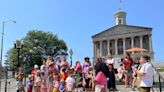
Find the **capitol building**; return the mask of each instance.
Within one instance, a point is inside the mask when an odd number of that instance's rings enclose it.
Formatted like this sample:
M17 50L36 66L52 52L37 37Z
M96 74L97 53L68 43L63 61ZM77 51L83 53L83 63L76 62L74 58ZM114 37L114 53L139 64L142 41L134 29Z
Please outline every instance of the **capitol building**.
M114 58L119 59L123 58L126 53L126 50L132 48L143 48L147 50L144 52L132 52L130 53L132 57L140 57L142 54L147 55L148 55L151 61L154 61L154 54L152 44L152 28L148 27L137 26L129 25L126 22L126 12L120 10L114 15L115 21L115 26L114 26L103 31L92 36L94 53L94 57L95 61L98 57L107 57L108 55L112 55Z

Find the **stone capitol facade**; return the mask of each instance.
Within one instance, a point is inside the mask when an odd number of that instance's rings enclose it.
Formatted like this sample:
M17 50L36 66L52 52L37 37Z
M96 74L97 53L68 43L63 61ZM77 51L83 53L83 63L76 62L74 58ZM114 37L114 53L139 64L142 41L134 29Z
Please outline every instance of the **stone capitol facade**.
M125 50L136 47L139 48L143 48L147 50L146 52L132 52L130 53L132 57L139 57L143 54L148 55L151 61L154 61L154 54L152 46L152 28L146 27L137 26L127 25L126 22L126 12L120 10L114 15L115 19L115 26L112 27L93 36L92 36L94 51L94 60L95 60L99 57L106 57L111 54L114 58L119 59L123 58L126 53L126 51Z

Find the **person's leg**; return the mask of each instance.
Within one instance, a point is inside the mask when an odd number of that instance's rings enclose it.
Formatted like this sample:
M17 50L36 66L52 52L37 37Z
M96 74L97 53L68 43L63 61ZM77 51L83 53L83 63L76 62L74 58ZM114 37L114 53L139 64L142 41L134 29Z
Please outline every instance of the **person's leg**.
M37 92L37 86L34 86L34 92Z
M136 77L133 78L132 87L133 89L135 86L136 78Z
M133 79L132 76L132 72L130 72L129 75L129 84L131 88L132 86Z
M125 78L125 86L127 89L128 85L128 75L127 74L128 73L124 74Z

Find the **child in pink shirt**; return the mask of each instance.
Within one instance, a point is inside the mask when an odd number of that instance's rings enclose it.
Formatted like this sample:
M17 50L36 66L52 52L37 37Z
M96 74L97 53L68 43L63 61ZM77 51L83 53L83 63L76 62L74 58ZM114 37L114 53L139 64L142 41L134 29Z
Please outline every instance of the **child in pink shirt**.
M98 59L96 64L95 67L95 71L96 75L94 79L95 83L95 92L105 92L105 90L107 83L107 77L109 73L109 69L107 65L103 62L101 58L99 59Z

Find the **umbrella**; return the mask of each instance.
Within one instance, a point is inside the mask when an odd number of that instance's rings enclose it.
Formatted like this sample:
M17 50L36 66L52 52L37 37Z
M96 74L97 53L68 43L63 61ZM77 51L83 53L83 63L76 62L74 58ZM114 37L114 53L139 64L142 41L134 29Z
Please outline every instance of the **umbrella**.
M144 52L148 50L141 48L130 48L132 49L127 49L126 52Z

